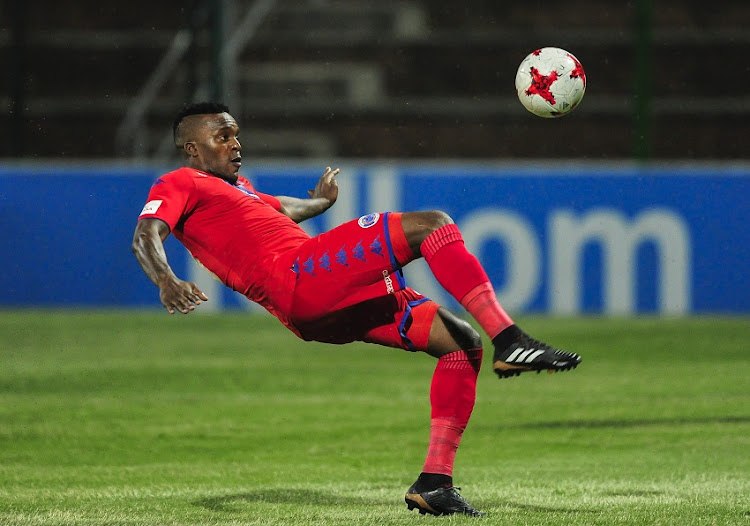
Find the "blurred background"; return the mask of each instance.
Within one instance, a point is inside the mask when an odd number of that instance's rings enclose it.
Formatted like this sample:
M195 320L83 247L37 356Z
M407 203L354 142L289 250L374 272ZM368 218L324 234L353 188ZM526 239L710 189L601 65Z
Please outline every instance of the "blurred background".
M261 0L161 2L84 0L73 2L6 0L0 15L0 56L5 72L0 79L0 99L4 110L0 127L7 138L0 146L1 158L158 158L172 153L167 137L172 116L187 99L221 99L227 103L243 125L246 152L265 157L462 158L526 158L555 157L601 159L746 159L750 110L750 8L745 0L603 2L572 0L566 2L474 0L468 3L438 0ZM573 52L586 67L589 85L585 103L570 117L553 123L529 118L516 100L513 81L518 64L528 52L543 46L558 46Z
M312 232L374 209L441 207L478 232L473 247L493 275L493 281L517 309L547 312L750 312L750 290L746 279L750 240L742 218L749 214L750 6L746 0L593 2L396 0L392 1L261 0L161 2L6 0L0 13L0 106L0 211L2 252L16 254L1 283L9 292L5 305L58 305L62 301L33 277L38 271L90 291L77 302L84 305L155 304L155 295L129 253L129 236L152 179L176 164L170 133L173 115L187 101L211 99L226 102L241 125L246 170L270 192L303 193L328 163L348 166L341 183L353 205L339 205L332 219L309 225ZM545 46L561 47L577 55L587 72L588 88L581 106L561 120L532 117L518 102L513 82L518 64L530 51ZM189 259L175 251L175 268L192 274ZM133 283L129 295L104 285L114 280ZM557 236L576 239L576 253L566 254ZM107 236L95 228L106 223Z

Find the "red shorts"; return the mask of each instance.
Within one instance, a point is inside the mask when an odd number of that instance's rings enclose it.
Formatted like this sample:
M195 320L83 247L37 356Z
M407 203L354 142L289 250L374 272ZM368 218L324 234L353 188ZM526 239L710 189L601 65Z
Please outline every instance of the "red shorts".
M332 343L346 343L359 340L410 350L426 350L429 333L438 305L405 285L401 267L414 258L401 226L401 213L386 213L368 215L343 224L304 243L290 253L282 255L286 262L276 267L287 273L290 267L297 274L289 320L303 339Z

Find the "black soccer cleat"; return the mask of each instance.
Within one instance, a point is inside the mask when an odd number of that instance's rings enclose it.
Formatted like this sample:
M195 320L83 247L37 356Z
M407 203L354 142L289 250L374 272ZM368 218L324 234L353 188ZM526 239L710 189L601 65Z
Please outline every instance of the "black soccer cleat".
M409 510L418 509L420 514L429 514L437 516L455 514L463 514L475 517L483 517L487 515L479 511L473 507L460 495L455 487L440 487L434 490L418 493L413 484L405 496L405 501Z
M495 346L493 361L493 368L496 374L501 378L516 376L523 372L534 371L539 372L546 370L551 373L576 368L582 359L578 354L560 350L532 338L515 326L512 326L492 341Z

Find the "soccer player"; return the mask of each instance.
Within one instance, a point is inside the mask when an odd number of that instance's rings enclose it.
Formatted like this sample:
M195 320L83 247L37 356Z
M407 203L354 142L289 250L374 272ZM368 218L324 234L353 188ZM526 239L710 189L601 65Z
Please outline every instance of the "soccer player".
M155 180L134 232L132 249L142 269L158 288L161 302L169 313L189 313L208 298L195 284L178 278L168 264L162 242L172 232L197 260L225 284L266 308L301 339L340 344L359 340L428 354L438 359L430 390L431 424L428 449L422 472L404 497L409 508L436 515L459 513L475 516L484 515L463 499L453 486L454 459L475 403L476 382L483 356L482 339L469 323L406 286L400 269L418 257L424 257L439 283L464 306L491 339L494 348L493 369L502 378L530 371L574 369L582 359L576 354L562 351L533 339L519 329L498 302L491 284L478 260L466 250L460 231L449 216L441 211L373 213L345 223L312 239L297 223L325 212L338 199L337 170L327 168L307 198L266 195L239 174L242 158L238 124L223 104L199 103L184 107L173 123L175 145L184 155L184 166Z

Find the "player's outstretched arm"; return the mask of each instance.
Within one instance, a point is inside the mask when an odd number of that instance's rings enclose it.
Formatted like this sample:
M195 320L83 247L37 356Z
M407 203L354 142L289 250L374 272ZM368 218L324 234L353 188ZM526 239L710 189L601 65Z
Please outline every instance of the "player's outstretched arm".
M326 169L313 190L308 191L309 199L303 199L286 196L276 196L279 200L282 206L280 211L298 223L321 214L333 205L337 199L338 195L338 186L335 177L339 172L339 169L332 169L326 166Z
M160 300L170 314L174 314L176 309L186 315L203 301L209 300L206 296L194 283L181 280L175 275L168 263L163 243L169 233L169 227L164 221L154 218L144 218L139 221L136 227L131 248L143 271L160 290Z

